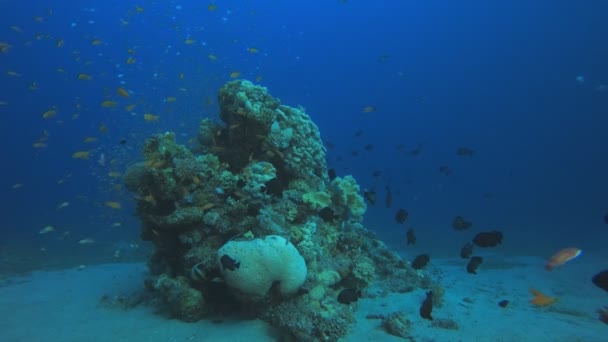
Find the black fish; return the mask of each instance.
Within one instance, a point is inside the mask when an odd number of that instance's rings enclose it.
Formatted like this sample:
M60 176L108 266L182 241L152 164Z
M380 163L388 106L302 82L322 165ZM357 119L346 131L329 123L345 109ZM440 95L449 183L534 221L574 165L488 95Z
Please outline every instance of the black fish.
M372 144L366 144L364 147L365 150L368 151L372 150L374 147L374 145Z
M439 167L439 172L447 176L451 175L452 174L452 170L448 167L450 166L443 165Z
M398 210L395 216L395 219L397 223L402 224L406 221L409 215L407 211L401 208L401 209Z
M608 270L605 270L593 276L592 281L596 286L608 292Z
M345 289L340 292L337 298L338 302L342 303L343 304L349 304L358 300L361 296L361 291L354 288L348 288L350 289Z
M391 190L389 186L386 186L385 188L387 192L385 200L386 206L388 208L390 208L392 204L392 195Z
M483 258L478 256L473 256L469 261L469 262L467 265L467 272L473 274L477 274L476 271L476 270L481 263L483 262Z
M407 240L407 245L411 245L409 244L415 245L416 241L416 238L414 230L411 227L407 232L406 236Z
M338 217L334 214L334 211L330 208L329 207L325 207L318 212L318 216L322 218L325 222L331 222L335 221Z
M498 304L500 307L505 308L508 306L509 302L509 300L500 300L502 301L498 302Z
M364 190L364 199L371 205L375 205L376 201L376 192L374 191L370 191Z
M234 271L235 269L240 267L240 262L237 261L233 259L227 255L223 255L220 259L220 262L223 268L229 270Z
M426 291L426 297L422 304L421 305L419 311L421 317L425 319L432 320L434 320L433 319L431 315L433 306L432 291L428 291L427 293Z
M430 256L427 254L420 254L422 255L418 255L412 262L412 268L415 269L420 269L425 267L430 260Z
M476 245L480 247L494 247L502 243L503 235L500 231L491 231L489 232L483 232L479 233L474 237L473 242Z
M378 178L382 175L382 171L380 170L375 170L372 174L372 175L374 178Z
M457 216L453 219L452 224L452 226L454 230L461 231L466 230L472 226L472 223L467 221L461 216Z
M456 154L459 156L467 157L471 157L474 155L475 151L469 148L465 147L460 147L459 149L458 147Z
M123 139L125 138L119 140L119 144L123 145L127 143L127 139Z
M334 170L333 168L328 170L328 176L330 181L333 181L337 176L335 169Z
M607 212L604 216L604 221L607 225L608 223L608 214Z
M360 129L358 129L354 134L354 136L359 137L363 135L364 133L364 131Z
M471 255L473 252L474 244L469 242L470 243L466 243L461 249L460 254L461 258L468 259Z

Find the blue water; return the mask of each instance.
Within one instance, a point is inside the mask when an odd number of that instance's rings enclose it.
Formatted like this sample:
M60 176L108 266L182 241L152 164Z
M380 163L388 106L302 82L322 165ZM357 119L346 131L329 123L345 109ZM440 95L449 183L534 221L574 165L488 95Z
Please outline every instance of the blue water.
M414 227L419 241L410 253L427 252L444 256L457 255L460 246L477 231L499 229L505 233L504 253L545 255L565 246L577 246L592 252L605 253L608 240L608 225L602 220L608 209L608 90L607 1L462 2L436 1L218 1L216 10L208 10L209 3L196 1L96 1L0 1L0 41L12 46L0 56L0 106L2 157L1 188L3 248L18 246L26 253L67 253L75 256L93 250L110 254L118 241L139 242L139 223L133 216L135 200L108 172L124 172L128 165L141 159L141 145L151 134L174 130L182 144L196 136L199 121L206 117L217 118L217 91L234 73L263 85L286 105L302 105L319 127L323 139L335 147L328 150L328 165L342 175L353 174L363 188L377 190L379 203L369 207L364 223L396 249L404 249L405 229ZM470 232L454 232L450 222L458 214L473 222ZM405 225L398 225L393 218L398 208L406 208L410 215ZM384 188L389 185L394 196L391 209L384 205ZM459 146L475 150L471 158L456 155ZM89 160L71 158L76 151L90 151ZM54 234L37 234L47 224L56 227ZM145 122L144 112L160 116L157 122ZM32 147L47 131L46 147ZM119 86L131 92L128 99L116 94ZM58 114L46 120L41 115L54 107ZM123 209L106 207L105 201L119 201ZM117 102L115 109L100 106L105 99ZM96 239L93 245L77 245L82 238ZM453 171L448 177L438 171L443 164ZM83 143L85 137L98 137L97 143ZM375 112L362 113L364 106L375 106ZM91 76L91 80L78 80L80 73ZM136 103L131 113L123 107Z

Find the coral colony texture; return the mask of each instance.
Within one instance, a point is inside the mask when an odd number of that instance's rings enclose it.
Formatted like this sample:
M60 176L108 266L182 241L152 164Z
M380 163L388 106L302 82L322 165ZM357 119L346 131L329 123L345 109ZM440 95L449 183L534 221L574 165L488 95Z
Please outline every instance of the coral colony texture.
M415 271L361 225L366 206L356 180L350 175L329 180L325 159L325 150L318 129L303 109L283 105L264 88L245 80L237 80L224 84L219 93L220 116L222 124L203 119L198 130L198 146L190 148L177 144L173 133L156 134L146 142L143 149L145 161L131 166L124 178L128 189L137 194L137 214L141 221L141 238L153 243L155 250L149 259L149 275L145 286L173 317L190 322L205 318L212 319L237 314L250 318L260 318L298 339L332 341L344 336L354 320L353 312L357 304L340 303L336 297L346 289L360 291L364 297L371 284L382 293L393 291L405 292L420 288L432 288L440 295L438 288L423 271Z

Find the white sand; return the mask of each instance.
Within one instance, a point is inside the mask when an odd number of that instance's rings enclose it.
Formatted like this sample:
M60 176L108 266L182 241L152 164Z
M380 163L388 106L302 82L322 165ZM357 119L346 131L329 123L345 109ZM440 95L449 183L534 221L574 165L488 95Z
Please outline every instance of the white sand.
M601 269L600 260L576 260L563 269L551 272L542 269L542 260L535 258L510 258L506 261L492 261L493 257L486 257L477 275L467 274L464 268L466 261L453 259L432 260L432 271L442 275L446 291L446 304L433 310L434 319L454 319L459 326L458 330L439 329L419 317L418 309L424 297L424 290L403 294L392 294L387 297L361 299L357 305L357 322L345 341L403 341L403 339L389 335L380 328L380 320L366 319L367 314L387 314L397 311L404 311L413 324L411 334L416 341L608 341L608 326L597 319L596 310L608 304L608 293L594 287L590 280L591 276ZM0 341L212 341L274 341L269 327L262 321L224 322L217 324L205 321L187 323L166 319L145 305L126 311L98 306L102 295L124 295L141 288L145 272L144 264L109 264L82 269L46 272L40 271L25 277L5 279L0 284ZM530 286L560 299L552 308L535 308L528 303ZM507 299L511 302L505 310L496 304L502 299Z

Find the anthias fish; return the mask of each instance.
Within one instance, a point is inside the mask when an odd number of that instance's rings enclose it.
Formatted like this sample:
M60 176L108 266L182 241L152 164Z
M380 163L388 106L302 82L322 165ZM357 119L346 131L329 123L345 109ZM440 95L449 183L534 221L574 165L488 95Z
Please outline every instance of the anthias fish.
M549 259L545 265L545 269L550 271L557 267L561 266L573 259L581 255L582 250L578 248L564 248L556 253Z

